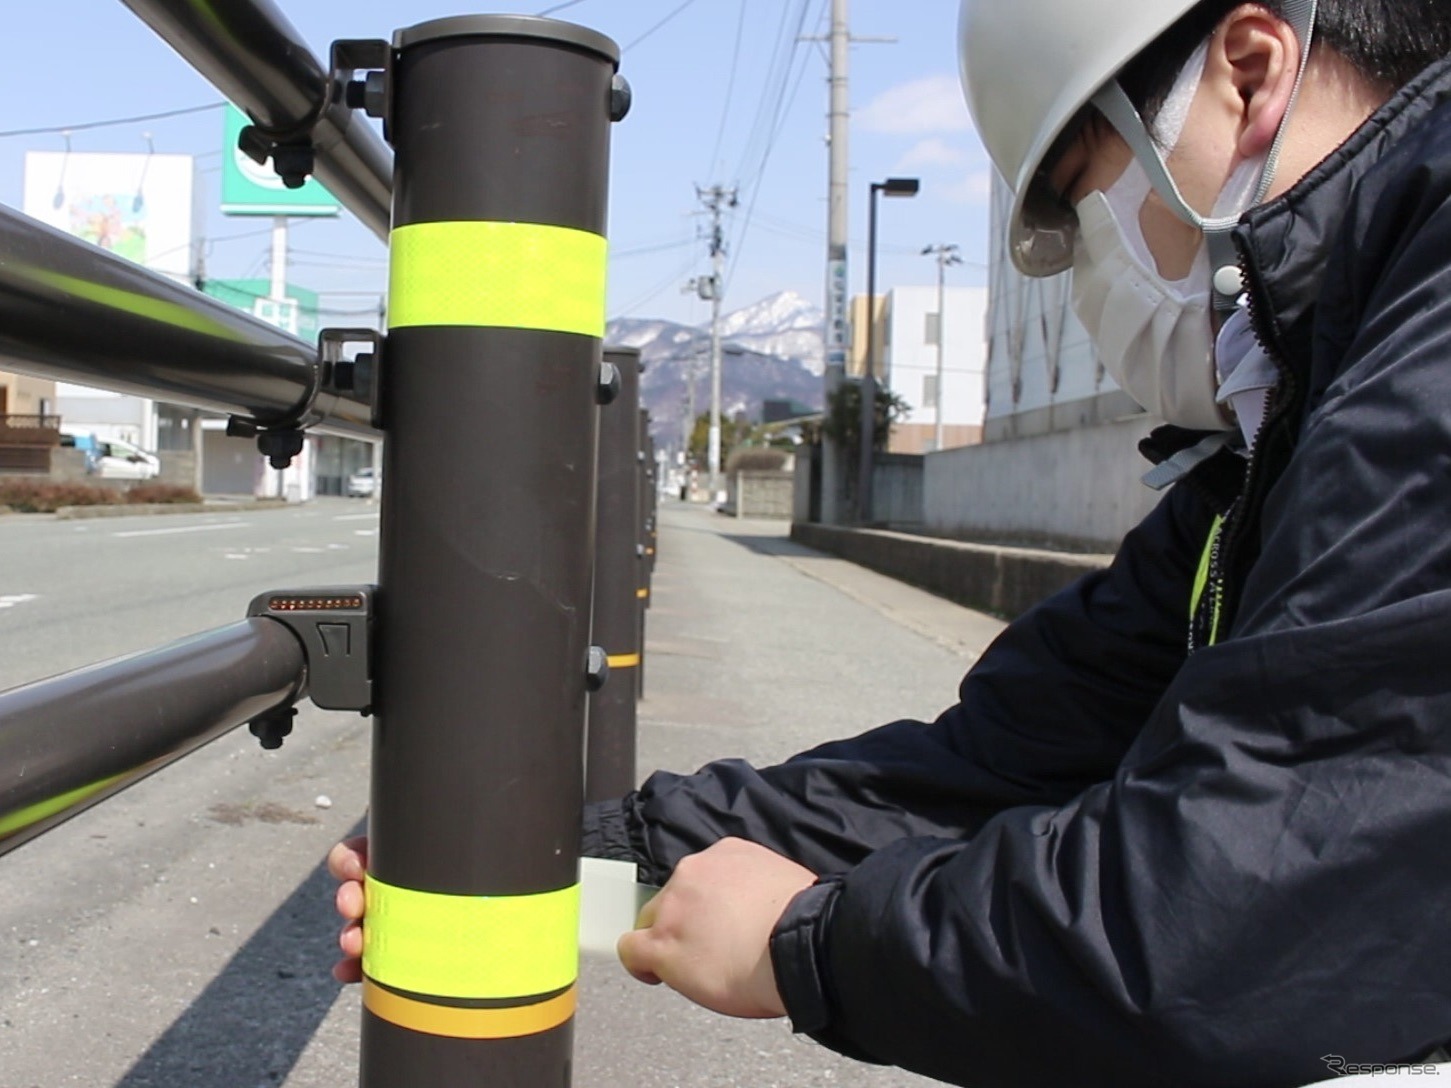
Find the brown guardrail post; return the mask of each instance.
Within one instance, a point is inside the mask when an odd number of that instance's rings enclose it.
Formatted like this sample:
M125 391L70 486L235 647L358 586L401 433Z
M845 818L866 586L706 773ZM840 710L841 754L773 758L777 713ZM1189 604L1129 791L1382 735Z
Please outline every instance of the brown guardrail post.
M604 319L606 190L610 122L622 113L615 43L586 29L538 17L495 15L439 19L397 32L388 55L383 108L395 154L388 338L383 376L386 487L382 505L377 671L361 1068L366 1088L561 1087L569 1082L578 954L578 858L593 556L596 443Z
M600 452L594 596L594 641L606 649L611 676L602 689L590 695L586 766L586 801L620 797L635 785L636 727L636 679L642 652L637 615L638 555L637 511L639 507L636 433L641 365L638 349L606 348L605 357L621 375L620 392L615 402L601 411Z

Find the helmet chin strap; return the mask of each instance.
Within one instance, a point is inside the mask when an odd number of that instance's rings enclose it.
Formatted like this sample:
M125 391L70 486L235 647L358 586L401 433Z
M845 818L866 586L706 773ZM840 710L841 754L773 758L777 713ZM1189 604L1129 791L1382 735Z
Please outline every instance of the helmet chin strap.
M1188 205L1165 163L1164 158L1139 112L1116 79L1109 82L1090 100L1128 144L1147 173L1154 188L1175 215L1204 232L1213 274L1215 309L1222 311L1232 310L1242 289L1236 254L1230 236L1243 213L1263 202L1277 171L1288 126L1306 71L1311 50L1318 0L1284 0L1285 17L1302 45L1300 63L1290 98L1261 172L1251 203L1230 215L1205 217Z

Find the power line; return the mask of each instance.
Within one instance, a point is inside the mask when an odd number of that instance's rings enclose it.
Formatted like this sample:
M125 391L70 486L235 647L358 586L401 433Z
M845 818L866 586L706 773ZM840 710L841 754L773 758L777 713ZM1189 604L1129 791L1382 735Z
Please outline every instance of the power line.
M585 1L583 0L566 0L566 2L553 5L537 13L538 16L547 16L552 14L573 7Z
M677 16L697 2L697 0L686 0L638 37L622 48L622 53L627 52L640 44L671 21Z
M41 127L0 132L0 138L49 134L65 134L80 131L133 124L204 112L222 108L226 103L221 101L208 104L136 116L58 126Z
M783 3L776 37L766 71L759 100L742 151L736 178L745 180L750 164L756 159L756 149L766 128L765 121L773 95L782 94L788 76L782 74L781 64L784 49L789 41L790 5ZM802 10L810 0L801 0ZM783 76L780 80L781 87L777 88L778 76ZM789 66L790 53L786 53L787 61Z
M694 239L688 239L663 243L644 245L612 252L608 255L611 260L622 259L681 248L694 245Z
M782 94L778 97L766 144L762 151L760 165L753 180L751 194L745 214L738 228L734 252L726 279L727 285L733 279L755 211L756 204L763 186L767 166L803 80L809 64L809 58L802 63L788 94L785 85L791 81L791 64L796 59L801 33L805 25L810 0L803 0L782 87ZM823 1L822 12L826 8Z
M617 309L614 317L625 317L652 301L669 288L678 284L696 263L693 255L686 259L683 265L645 293L626 305Z
M348 254L306 249L289 246L289 253L317 258L329 258L352 264L387 265L387 258L381 257L366 257Z
M740 0L736 36L729 69L728 81L723 108L714 145L708 166L707 175L714 174L717 169L719 154L731 108L742 44L748 4L748 0Z

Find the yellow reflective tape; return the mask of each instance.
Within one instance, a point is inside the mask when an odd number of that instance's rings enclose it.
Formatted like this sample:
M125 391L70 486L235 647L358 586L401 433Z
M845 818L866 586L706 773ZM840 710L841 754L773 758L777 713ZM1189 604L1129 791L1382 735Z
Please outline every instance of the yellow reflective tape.
M1207 587L1214 548L1226 519L1222 516L1216 516L1213 520L1197 571L1191 593L1190 612L1191 621L1198 612L1204 592Z
M631 654L609 655L607 659L610 668L627 668L639 666L642 656L638 653Z
M0 818L0 839L6 838L54 815L64 812L121 780L126 775L116 775L64 793L18 810Z
M36 281L116 311L235 343L245 342L241 334L207 315L193 310L186 305L168 301L54 271L21 265L22 269Z
M607 245L602 235L576 229L535 224L485 221L415 223L392 230L388 321L390 328L449 326L534 329L574 333L597 338L604 336Z
M649 595L649 590L645 588L638 589L636 595L638 599L646 599Z
M459 998L492 999L523 997L560 990L576 981L578 971L579 885L547 893L512 896L469 896L422 892L390 885L369 874L365 882L367 924L364 928L363 971L384 985L416 993Z
M577 990L572 986L564 993L542 1002L509 1008L478 1009L436 1005L388 992L364 977L363 984L363 1002L374 1015L409 1030L428 1034L459 1038L482 1039L512 1038L541 1033L565 1023L576 1012Z

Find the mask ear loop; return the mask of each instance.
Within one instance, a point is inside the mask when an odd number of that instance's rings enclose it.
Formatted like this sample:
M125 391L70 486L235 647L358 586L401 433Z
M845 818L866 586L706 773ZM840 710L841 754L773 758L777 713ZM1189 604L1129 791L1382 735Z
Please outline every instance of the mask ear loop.
M1237 257L1230 234L1246 210L1231 216L1205 217L1188 205L1170 172L1141 115L1117 80L1112 80L1090 100L1128 144L1147 174L1154 188L1175 215L1204 232L1214 277L1214 307L1221 312L1234 310L1238 294L1243 290ZM1251 208L1262 203L1275 178L1290 118L1298 98L1310 56L1318 0L1284 0L1285 16L1302 45L1300 63L1291 96L1262 170ZM1234 272L1234 290L1221 291L1221 282L1230 280L1229 271Z

